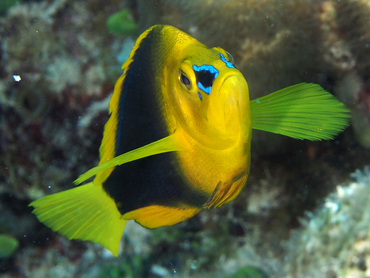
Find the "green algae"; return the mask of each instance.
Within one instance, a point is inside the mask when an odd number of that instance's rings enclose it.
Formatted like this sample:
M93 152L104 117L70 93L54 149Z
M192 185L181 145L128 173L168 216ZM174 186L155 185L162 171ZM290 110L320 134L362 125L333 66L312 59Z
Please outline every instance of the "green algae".
M241 268L236 272L232 274L225 277L226 278L267 278L267 275L257 268L251 266L248 266Z
M17 239L11 236L4 234L0 234L0 259L6 259L13 255L13 254L17 249L19 245L19 243Z
M19 2L21 1L19 0L1 0L0 3L0 12L4 12L5 11L12 6L18 3Z
M109 17L107 21L107 27L110 33L120 35L133 35L137 33L137 26L133 19L132 18L130 11L127 9L123 9Z
M129 278L142 277L146 277L145 268L143 259L140 256L136 255L134 256L126 258L121 264L117 262L105 264L100 273L99 278L116 278L125 277Z

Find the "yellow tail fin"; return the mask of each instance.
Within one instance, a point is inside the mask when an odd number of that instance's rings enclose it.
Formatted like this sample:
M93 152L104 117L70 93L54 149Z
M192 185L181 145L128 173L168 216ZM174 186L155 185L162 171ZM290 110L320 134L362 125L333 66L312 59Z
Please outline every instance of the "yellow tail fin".
M119 248L119 243L123 233L126 221L122 219L114 201L107 194L101 186L95 186L92 182L87 184L68 190L41 198L33 202L29 205L35 208L33 212L41 222L47 226L70 239L75 239L88 240L100 244L112 252L114 256L118 256Z

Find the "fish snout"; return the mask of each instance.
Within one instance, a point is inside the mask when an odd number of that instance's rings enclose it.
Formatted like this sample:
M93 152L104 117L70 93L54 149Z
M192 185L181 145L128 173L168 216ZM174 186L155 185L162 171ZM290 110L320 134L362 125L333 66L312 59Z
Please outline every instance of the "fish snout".
M250 141L251 133L251 116L249 102L249 92L248 85L243 75L238 71L237 70L221 75L217 78L212 87L211 96L207 114L208 120L212 122L219 135L229 139L241 136L243 137L244 143Z

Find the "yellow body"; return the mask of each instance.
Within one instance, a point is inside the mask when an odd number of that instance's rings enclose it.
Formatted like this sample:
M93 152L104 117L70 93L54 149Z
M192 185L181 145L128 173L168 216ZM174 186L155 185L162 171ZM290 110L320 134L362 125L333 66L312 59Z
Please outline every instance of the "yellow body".
M146 227L153 228L175 224L188 218L205 208L218 207L232 200L240 193L248 178L250 162L250 147L252 128L264 130L300 139L318 140L331 138L346 126L348 121L348 109L317 85L304 83L289 87L262 98L250 102L247 82L241 73L233 66L232 56L219 47L208 48L190 36L171 26L156 25L150 28L139 37L128 59L123 66L124 72L117 82L109 107L110 117L106 125L100 151L100 164L79 177L75 183L79 184L95 175L93 182L36 200L30 204L39 220L70 239L88 240L99 243L110 250L117 257L119 242L127 220L134 220ZM158 179L147 178L158 174ZM135 141L148 142L141 145ZM164 166L158 170L157 164ZM166 184L167 179L173 183ZM132 176L136 175L138 182Z
M172 37L175 41L173 48L175 49L168 58L168 64L164 71L164 79L161 83L164 96L164 103L168 103L166 110L166 117L169 124L169 132L178 134L182 145L187 147L187 151L178 152L179 163L190 182L195 188L199 188L210 194L212 198L217 196L222 192L223 198L216 201L211 199L205 206L209 207L212 204L218 206L235 198L245 183L249 169L251 133L252 129L249 102L249 95L247 82L238 69L228 67L220 58L220 53L227 57L228 55L222 48L215 48L209 49L183 32L177 32L174 37L173 27L167 26L161 31L168 37ZM220 72L212 85L211 94L207 95L200 101L197 94L200 90L196 83L196 77L192 65L211 65ZM189 89L179 82L178 74L179 68L188 77L193 87ZM243 177L234 182L235 177L239 176L243 172ZM220 182L216 194L212 195Z
M163 106L163 112L169 134L173 134L177 144L182 146L185 150L176 153L179 162L179 166L191 186L206 193L210 198L200 207L190 207L182 203L172 207L157 205L147 206L124 214L122 218L128 220L135 220L146 227L151 228L174 224L192 216L204 208L221 205L235 198L246 182L249 170L251 131L251 127L248 86L244 77L237 69L228 67L226 63L220 59L220 54L228 58L227 52L220 48L209 49L190 36L180 31L174 32L174 28L166 25L161 32L171 51L166 51L165 60L157 61L162 72L157 75L160 80ZM200 101L198 94L201 90L197 85L197 80L192 66L210 65L219 72L213 83L210 95L205 94ZM188 88L179 81L179 72L186 75L192 86ZM146 37L145 33L141 36Z

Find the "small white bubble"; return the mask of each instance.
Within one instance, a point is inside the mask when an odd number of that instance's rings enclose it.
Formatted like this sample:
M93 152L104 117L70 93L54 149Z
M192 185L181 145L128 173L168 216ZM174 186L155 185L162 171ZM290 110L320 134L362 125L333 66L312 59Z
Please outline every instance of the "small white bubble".
M49 190L51 187L52 186L48 186Z
M36 32L37 33L38 33L37 29Z
M20 75L13 75L13 79L17 82L19 82L21 79Z

